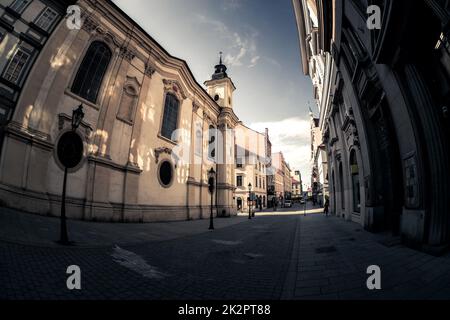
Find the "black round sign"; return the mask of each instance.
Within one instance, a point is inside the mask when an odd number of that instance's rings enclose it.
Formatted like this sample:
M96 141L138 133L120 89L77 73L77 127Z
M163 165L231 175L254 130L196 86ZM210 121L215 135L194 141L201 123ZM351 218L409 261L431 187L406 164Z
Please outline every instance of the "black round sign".
M83 159L84 147L82 138L75 132L70 131L63 134L60 138L57 147L57 154L58 158L62 165L69 169L73 169L79 165Z

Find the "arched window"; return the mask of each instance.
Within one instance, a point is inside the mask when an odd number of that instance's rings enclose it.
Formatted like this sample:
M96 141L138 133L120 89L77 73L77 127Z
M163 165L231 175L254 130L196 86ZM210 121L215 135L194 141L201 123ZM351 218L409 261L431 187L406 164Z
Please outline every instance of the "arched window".
M103 79L112 57L112 53L108 46L101 42L97 41L91 44L80 66L77 74L72 86L72 92L77 95L91 102L96 103Z
M360 190L359 173L359 168L356 155L356 151L355 153L354 149L351 153L350 158L350 165L352 178L353 200L353 211L356 212L360 212L361 202Z
M178 124L179 102L177 98L170 93L166 95L163 120L161 131L161 135L166 138L172 140L172 134L176 131Z

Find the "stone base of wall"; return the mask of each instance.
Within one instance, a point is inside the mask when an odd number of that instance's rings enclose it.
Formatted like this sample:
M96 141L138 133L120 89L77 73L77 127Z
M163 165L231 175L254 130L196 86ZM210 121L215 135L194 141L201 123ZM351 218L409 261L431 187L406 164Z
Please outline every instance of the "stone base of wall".
M365 230L372 232L378 232L383 231L384 217L384 208L382 207L366 207L365 209L365 213L364 226Z
M69 219L90 221L107 222L136 223L163 222L205 219L210 217L210 206L195 206L191 207L181 206L164 206L132 205L108 203L89 202L83 199L66 198L66 214ZM25 212L35 214L46 216L59 217L61 208L61 196L40 193L8 186L0 184L0 205ZM235 208L231 207L220 207L217 211L215 207L213 211L215 217L221 216L222 209L226 211L226 216L236 216L237 212Z

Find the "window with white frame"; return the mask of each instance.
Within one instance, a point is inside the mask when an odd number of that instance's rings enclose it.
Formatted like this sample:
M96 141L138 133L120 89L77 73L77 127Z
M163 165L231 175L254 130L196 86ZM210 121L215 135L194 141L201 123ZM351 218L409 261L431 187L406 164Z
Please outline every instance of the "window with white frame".
M10 6L10 8L16 12L22 14L25 9L31 2L31 0L15 0Z
M52 9L48 7L38 16L38 17L35 23L35 25L41 28L42 30L47 31L50 29L56 20L58 16L58 13Z
M29 60L30 60L31 54L19 47L10 61L6 69L5 70L3 78L13 83L18 84L25 69Z

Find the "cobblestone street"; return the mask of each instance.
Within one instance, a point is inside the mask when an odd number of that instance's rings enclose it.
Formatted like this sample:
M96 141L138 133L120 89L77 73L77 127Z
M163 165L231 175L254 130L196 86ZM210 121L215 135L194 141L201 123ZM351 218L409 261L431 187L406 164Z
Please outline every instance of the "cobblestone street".
M208 220L164 224L165 235L157 234L156 224L142 225L128 225L130 236L114 239L123 224L97 224L69 221L69 227L78 235L85 229L97 229L103 233L103 243L95 245L95 238L88 237L84 246L58 247L49 241L42 239L34 245L30 242L14 243L13 234L5 241L0 241L0 269L1 299L261 299L448 299L450 295L450 255L438 258L397 245L385 246L387 236L367 233L356 224L308 210L306 216L297 208L284 211L258 213L256 218L250 221L245 216L228 219L216 219L217 230L207 232ZM367 275L366 270L369 265L380 265L382 273L382 291L369 291L366 286ZM66 286L66 268L71 265L77 265L81 268L82 290L69 291ZM39 217L43 228L56 228L58 220L53 218ZM31 227L25 221L38 218L23 214L20 226L10 227L10 231ZM132 233L138 228L142 234L148 230L148 238L137 242ZM6 227L8 213L2 212L2 227ZM28 233L37 232L30 229Z

